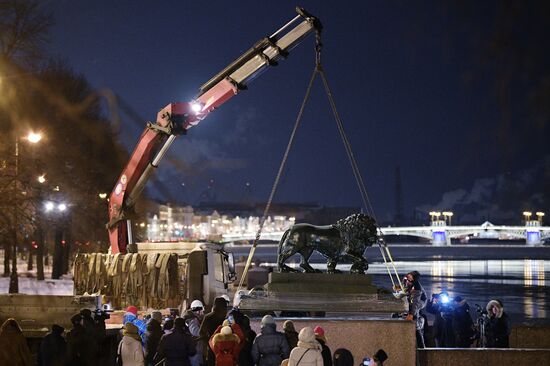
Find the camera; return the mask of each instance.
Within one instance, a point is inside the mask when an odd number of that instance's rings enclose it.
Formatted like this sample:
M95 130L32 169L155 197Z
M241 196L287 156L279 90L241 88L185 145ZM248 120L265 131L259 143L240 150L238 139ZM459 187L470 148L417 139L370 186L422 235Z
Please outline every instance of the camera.
M484 315L488 315L488 313L486 309L481 307L479 304L475 304L474 306L475 306L476 311L480 316Z
M104 321L108 319L110 319L110 312L112 312L112 310L98 308L92 311L93 317L96 322Z

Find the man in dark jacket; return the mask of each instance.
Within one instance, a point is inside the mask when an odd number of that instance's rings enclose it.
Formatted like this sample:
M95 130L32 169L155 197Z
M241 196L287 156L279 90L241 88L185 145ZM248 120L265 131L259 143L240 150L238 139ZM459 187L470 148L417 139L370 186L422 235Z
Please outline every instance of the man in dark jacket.
M93 342L83 325L83 319L81 314L76 314L70 319L73 327L67 334L67 358L68 362L67 365L72 366L90 366L94 365L90 346Z
M150 365L154 365L153 360L157 350L158 345L163 334L161 325L162 319L162 315L160 311L152 311L151 318L147 324L144 348L145 348L145 364L149 366Z
M505 311L502 302L498 300L490 300L486 307L489 319L486 325L487 347L498 348L509 348L509 336L511 332L511 325L509 317Z
M204 316L199 332L201 345L203 350L207 350L204 354L205 359L203 364L210 366L215 366L215 356L208 344L208 342L218 327L222 324L226 317L227 311L227 301L220 297L214 300L214 305L212 311Z
M80 314L83 320L83 326L88 336L92 341L89 346L90 348L89 352L92 358L91 363L97 364L101 355L101 346L106 336L105 332L95 320L92 316L91 310L87 308L80 309ZM104 327L104 321L103 324Z
M470 308L466 300L459 296L456 296L453 301L454 301L454 307L453 314L452 327L454 331L455 337L455 346L459 348L469 348L471 344L474 333L474 326L472 318L470 314Z
M454 333L452 327L453 306L446 292L443 292L439 294L434 294L427 304L426 311L434 315L433 330L433 335L436 347L454 347Z
M261 325L261 332L254 341L251 352L252 358L255 364L259 366L279 366L283 359L289 358L290 350L284 334L276 331L276 323L271 315L267 315L262 318Z
M51 330L43 339L40 345L40 349L38 355L38 366L64 366L66 361L66 353L67 347L66 342L63 336L64 328L54 323Z
M175 318L174 325L172 333L163 335L159 343L157 353L154 359L155 365L165 358L165 366L190 366L190 362L189 358L196 354L196 345L191 336L188 332L183 318Z
M326 345L327 341L325 335L324 329L320 326L316 326L314 329L315 338L320 344L322 348L323 365L326 366L332 366L332 356L330 348Z

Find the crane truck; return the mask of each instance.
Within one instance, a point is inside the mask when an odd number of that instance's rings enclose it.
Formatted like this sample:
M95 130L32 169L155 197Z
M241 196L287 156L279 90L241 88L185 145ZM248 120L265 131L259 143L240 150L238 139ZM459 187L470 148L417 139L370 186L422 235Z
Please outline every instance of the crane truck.
M110 253L78 254L74 268L74 295L101 293L115 306L135 305L143 307L165 308L178 306L199 298L207 307L213 303L214 298L227 292L230 284L235 278L232 253L225 252L222 245L211 243L134 243L131 219L136 201L142 192L147 182L176 138L198 124L211 113L247 87L252 80L268 68L276 65L282 59L309 34L322 31L321 21L302 8L296 7L297 15L273 34L258 41L247 51L200 87L199 95L193 101L170 103L159 111L155 122L149 122L141 135L140 139L109 197L109 221L107 225L110 243Z

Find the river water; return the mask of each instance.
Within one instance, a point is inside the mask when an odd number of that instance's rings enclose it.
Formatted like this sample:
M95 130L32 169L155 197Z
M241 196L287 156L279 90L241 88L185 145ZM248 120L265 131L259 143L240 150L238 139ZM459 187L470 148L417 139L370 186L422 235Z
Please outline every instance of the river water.
M490 299L500 299L504 304L506 312L510 315L514 323L550 324L550 260L529 258L517 259L482 259L439 260L436 255L428 255L423 257L419 255L416 260L406 260L394 262L399 274L402 278L406 272L416 270L421 273L421 282L429 296L442 291L447 291L451 297L460 296L470 304L473 318L475 317L474 303L484 307ZM368 274L372 276L374 283L379 286L390 289L392 285L383 262L375 260L369 266ZM515 257L522 257L525 251L520 248L514 250L509 248L490 247L483 251L486 257L497 257L504 252L516 252ZM265 258L262 265L275 266L276 256L266 255L267 248L259 252ZM312 266L322 270L326 270L326 265L321 257L312 257ZM541 248L537 253L529 256L547 258L550 248ZM337 267L344 271L349 269L349 265L343 264ZM290 260L289 265L295 265L299 258L295 257ZM235 254L244 253L248 250L237 250ZM508 253L507 257L514 257ZM417 260L421 257L426 260Z

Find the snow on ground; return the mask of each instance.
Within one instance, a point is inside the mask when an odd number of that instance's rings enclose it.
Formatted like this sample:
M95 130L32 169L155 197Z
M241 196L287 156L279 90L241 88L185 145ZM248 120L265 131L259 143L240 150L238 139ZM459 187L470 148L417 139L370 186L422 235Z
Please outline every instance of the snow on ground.
M73 295L73 287L72 274L63 276L60 280L51 280L51 266L45 266L45 280L41 281L36 281L36 265L32 271L27 271L27 265L26 261L19 259L18 262L18 273L19 293L24 294L55 295ZM10 278L8 277L0 277L0 294L8 293Z

